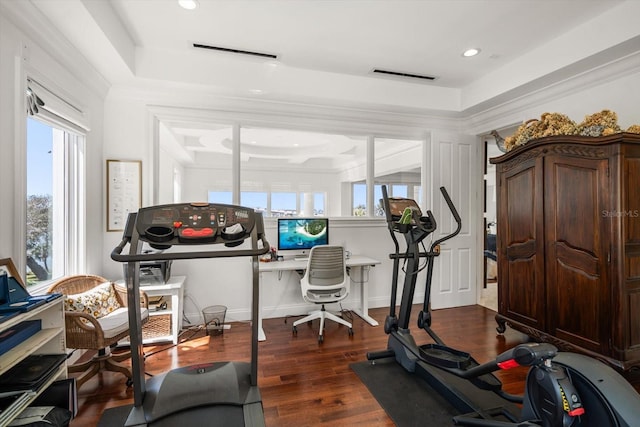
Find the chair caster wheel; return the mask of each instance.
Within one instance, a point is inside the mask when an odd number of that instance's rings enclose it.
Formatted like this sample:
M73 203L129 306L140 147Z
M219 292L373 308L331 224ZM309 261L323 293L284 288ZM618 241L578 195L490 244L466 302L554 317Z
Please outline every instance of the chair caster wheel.
M133 386L133 382L132 378L127 378L126 385L128 387L129 387Z
M348 335L350 336L354 336L354 333L353 328L349 328L348 331Z
M319 343L323 343L323 335L319 335L318 337L318 341Z
M297 328L298 327L294 326L292 328L292 334L295 336L297 336Z

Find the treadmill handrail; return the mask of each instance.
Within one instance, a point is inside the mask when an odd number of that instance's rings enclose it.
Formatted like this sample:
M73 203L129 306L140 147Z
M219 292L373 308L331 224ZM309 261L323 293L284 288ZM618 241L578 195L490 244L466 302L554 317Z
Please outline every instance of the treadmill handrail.
M264 235L258 238L263 243L263 248L253 249L219 250L211 250L191 252L168 252L145 254L131 254L123 255L122 252L131 239L127 238L123 238L121 242L115 247L111 253L111 257L114 261L121 262L154 261L188 259L217 258L252 256L257 256L265 254L270 251L270 246Z

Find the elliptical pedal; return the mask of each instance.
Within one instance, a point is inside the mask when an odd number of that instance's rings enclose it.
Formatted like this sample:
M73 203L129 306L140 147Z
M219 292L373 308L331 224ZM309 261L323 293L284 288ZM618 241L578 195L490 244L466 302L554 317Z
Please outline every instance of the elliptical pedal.
M445 368L452 368L466 370L472 362L472 359L469 353L463 352L444 346L437 344L426 344L419 347L421 358L437 366Z
M449 347L437 344L426 344L419 347L420 357L426 362L459 376L464 376L464 372L481 365L468 353L456 350ZM488 373L468 379L479 388L485 390L496 391L502 389L502 383L496 376L491 373Z

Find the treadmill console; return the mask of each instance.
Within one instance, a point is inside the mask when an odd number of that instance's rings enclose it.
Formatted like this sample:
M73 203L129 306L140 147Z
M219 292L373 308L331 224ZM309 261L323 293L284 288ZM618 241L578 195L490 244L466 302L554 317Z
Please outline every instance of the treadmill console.
M142 208L138 211L136 221L136 228L141 240L148 242L152 247L161 248L166 248L172 245L223 243L227 246L236 246L240 244L249 236L255 225L255 212L251 209L239 206L231 205L203 203L184 203L180 204L162 205Z

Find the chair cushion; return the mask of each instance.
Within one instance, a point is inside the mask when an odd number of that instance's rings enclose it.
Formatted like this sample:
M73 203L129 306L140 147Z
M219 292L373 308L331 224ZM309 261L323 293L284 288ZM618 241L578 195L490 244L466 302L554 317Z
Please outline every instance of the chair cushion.
M86 313L98 319L103 317L113 312L121 307L118 301L115 290L110 282L106 282L98 286L80 294L66 295L65 302L65 311L80 312Z
M99 318L98 321L102 327L105 339L111 338L125 331L129 330L128 311L127 307L121 307L106 316ZM141 308L141 321L147 319L149 313L147 308Z

